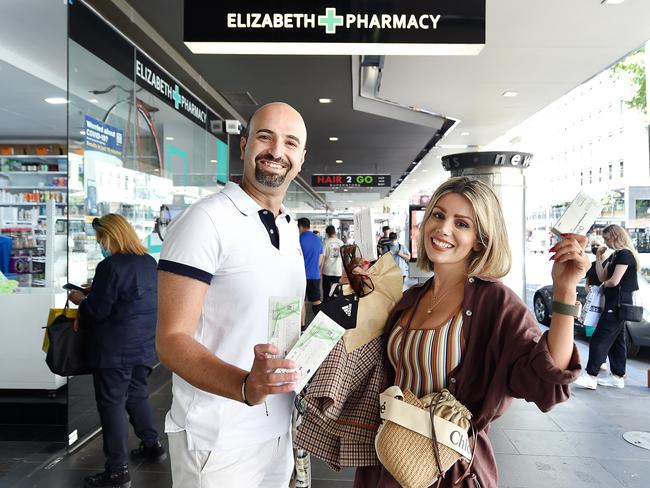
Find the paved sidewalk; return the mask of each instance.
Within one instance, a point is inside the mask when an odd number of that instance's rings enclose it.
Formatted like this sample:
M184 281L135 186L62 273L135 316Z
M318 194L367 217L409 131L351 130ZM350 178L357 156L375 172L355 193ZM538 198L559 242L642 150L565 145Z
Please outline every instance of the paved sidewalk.
M649 354L645 354L640 361L630 361L626 388L622 389L599 387L596 391L573 387L572 398L544 415L533 405L517 399L505 416L494 423L490 435L496 454L499 468L501 488L579 488L586 487L621 488L648 488L650 484L650 451L628 444L621 436L628 431L650 431L650 389L645 385ZM103 469L103 456L101 450L101 435L48 469L41 469L12 487L65 488L81 486L83 477ZM132 464L133 488L160 488L171 487L169 460L160 465ZM337 473L318 460L312 458L313 478L312 488L351 488L354 471L349 468ZM161 430L171 399L170 382L151 396L157 424ZM582 357L586 358L586 344L579 342ZM138 441L131 435L130 445L136 448ZM0 480L0 487L8 486Z

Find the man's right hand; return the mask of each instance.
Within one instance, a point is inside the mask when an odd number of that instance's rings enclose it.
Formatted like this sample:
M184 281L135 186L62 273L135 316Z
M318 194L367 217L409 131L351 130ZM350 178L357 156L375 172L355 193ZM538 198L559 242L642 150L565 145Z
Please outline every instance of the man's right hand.
M279 352L273 344L259 344L254 347L255 358L249 375L246 381L245 390L246 399L251 404L255 405L263 403L268 395L285 393L293 391L295 387L295 382L300 378L300 374L296 372L276 373L275 371L280 368L290 370L294 369L296 365L294 361L285 359L276 359L272 357Z

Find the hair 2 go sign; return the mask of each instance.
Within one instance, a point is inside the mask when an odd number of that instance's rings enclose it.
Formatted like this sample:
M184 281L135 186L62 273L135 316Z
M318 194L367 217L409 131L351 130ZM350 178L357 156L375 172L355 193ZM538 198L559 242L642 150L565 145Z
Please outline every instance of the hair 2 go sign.
M371 2L359 0L338 0L334 2L305 2L301 0L286 0L275 4L267 1L207 2L200 0L184 0L184 42L193 53L234 54L342 54L377 55L400 54L428 55L443 54L478 54L485 43L485 0L439 0L428 2L417 0L375 0Z
M391 175L378 175L340 174L312 174L311 187L326 187L335 188L358 187L391 187Z

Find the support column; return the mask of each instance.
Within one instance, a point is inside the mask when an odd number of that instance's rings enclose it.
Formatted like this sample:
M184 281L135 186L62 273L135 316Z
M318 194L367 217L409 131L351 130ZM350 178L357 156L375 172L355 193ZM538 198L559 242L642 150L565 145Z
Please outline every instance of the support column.
M451 172L451 176L466 176L479 179L488 184L494 189L501 202L508 233L509 242L512 254L512 267L510 273L503 279L504 283L514 291L525 301L526 295L525 262L524 264L525 250L526 219L525 210L525 179L524 170L529 166L533 155L528 153L502 151L504 152L482 152L464 153L447 155L442 158L442 164L444 169Z

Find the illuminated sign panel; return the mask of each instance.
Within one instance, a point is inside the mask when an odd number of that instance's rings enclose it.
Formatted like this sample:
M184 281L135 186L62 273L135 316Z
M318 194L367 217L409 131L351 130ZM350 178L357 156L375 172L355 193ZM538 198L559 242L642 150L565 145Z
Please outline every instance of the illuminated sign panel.
M379 54L477 54L485 42L485 0L438 0L426 2L419 0L375 0L371 2L356 0L338 0L330 2L308 2L294 0L272 3L265 1L219 2L206 2L202 0L184 0L184 42L193 53L252 54Z
M371 175L367 174L363 175L339 174L312 174L311 186L315 188L318 187L345 188L352 187L391 187L391 175Z
M208 118L207 110L205 105L194 97L169 75L157 66L141 53L137 50L135 71L139 83L146 86L148 90L154 94L168 105L172 107L203 128L206 128L206 122Z

